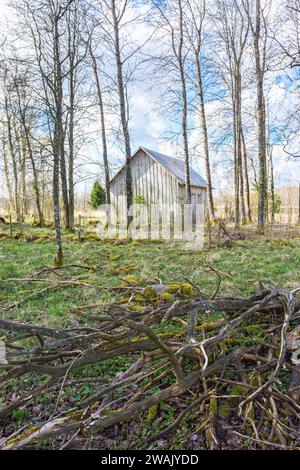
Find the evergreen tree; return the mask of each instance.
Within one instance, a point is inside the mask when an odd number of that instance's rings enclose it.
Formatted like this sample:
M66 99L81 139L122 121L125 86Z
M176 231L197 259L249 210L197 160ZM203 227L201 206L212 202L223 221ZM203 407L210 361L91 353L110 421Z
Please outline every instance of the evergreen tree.
M105 191L98 181L95 181L90 196L90 204L92 208L97 209L101 204L105 204L106 200Z

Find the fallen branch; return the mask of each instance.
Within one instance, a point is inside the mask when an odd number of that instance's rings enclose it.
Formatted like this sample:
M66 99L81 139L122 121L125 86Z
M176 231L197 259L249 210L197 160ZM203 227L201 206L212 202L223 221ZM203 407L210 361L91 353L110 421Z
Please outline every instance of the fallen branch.
M219 296L221 281L225 274L209 267L217 277L217 285L212 295L205 294L193 286L193 295L190 299L179 294L169 303L140 296L139 303L135 304L135 289L130 296L130 301L126 307L113 303L109 305L98 302L71 308L81 321L93 320L94 326L85 325L67 329L54 329L0 318L0 325L7 348L7 364L1 365L0 383L7 398L13 380L19 382L15 396L8 399L0 411L0 420L7 422L14 411L23 407L30 411L41 395L47 394L51 399L51 418L46 422L42 419L35 427L28 426L9 435L0 435L2 449L26 448L50 437L54 440L63 434L66 444L57 447L70 447L78 438L85 439L132 422L136 419L144 419L149 410L162 404L172 402L179 397L189 403L166 428L154 435L150 430L144 441L148 443L161 440L182 424L184 418L191 420L190 426L201 432L208 448L226 446L226 438L219 437L217 429L223 424L221 413L226 401L227 427L226 434L249 441L254 447L297 448L297 430L300 407L290 394L281 392L275 387L281 371L295 369L288 356L287 339L290 323L299 321L297 296L298 288L292 292L267 284L247 299ZM108 360L118 362L122 357L127 369L115 374L108 368L104 376L91 378L86 371L87 366L104 364ZM90 385L87 395L70 407L66 401L65 390L71 388L78 390L85 385ZM45 294L51 289L80 282L75 278L60 280L19 301L24 302L36 295ZM257 327L263 335L262 340L248 344L247 329ZM223 318L209 322L209 316L213 312L223 313ZM29 377L36 377L29 388L22 387L22 381ZM200 424L192 421L195 414L201 416ZM4 306L0 313L7 311L12 307ZM236 422L240 425L239 434L235 430ZM46 271L44 267L38 272L39 276ZM208 317L208 322L203 322L203 315ZM259 421L255 416L259 409ZM138 305L138 310L130 309Z

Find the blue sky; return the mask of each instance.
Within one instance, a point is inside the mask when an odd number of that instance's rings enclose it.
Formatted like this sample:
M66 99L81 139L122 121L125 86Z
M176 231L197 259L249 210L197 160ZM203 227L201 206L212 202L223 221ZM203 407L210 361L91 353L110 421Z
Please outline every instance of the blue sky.
M179 158L182 156L180 139L171 141L167 137L170 133L179 131L179 123L174 122L174 112L161 112L160 105L164 100L164 88L158 85L152 78L152 67L146 62L137 75L138 80L129 86L130 98L130 124L132 144L132 151L141 145ZM274 145L273 152L276 186L296 185L300 179L300 162L287 157L283 150L283 132L290 109L294 108L297 95L290 92L292 85L285 72L273 72L268 74L266 82L266 92L271 112L271 140ZM224 88L217 79L217 74L208 68L205 78L210 94L206 94L209 137L213 174L213 184L216 190L220 189L225 192L232 187L232 150L230 134L230 113L224 109L224 104L219 97L224 94ZM92 133L95 142L81 149L82 159L87 163L84 167L86 173L91 174L91 179L79 184L78 191L89 188L98 174L101 160L101 144L99 119L95 109L94 118L87 131ZM189 136L192 160L192 166L204 176L204 162L201 156L201 135L198 127L199 117L195 112L190 118L189 124L190 128ZM110 134L109 145L109 154L113 172L123 163L123 154L114 143L114 137ZM249 117L245 112L244 126L248 131L249 149L256 159L256 153L255 149L256 141L253 117ZM11 24L15 19L13 14L7 6L7 0L0 0L0 27L4 31L7 24ZM148 32L149 25L140 24L133 32L133 40L140 41ZM245 104L253 107L253 100L255 100L255 89L254 84L245 95ZM160 48L160 43L151 43L149 47ZM196 93L194 101L197 106ZM295 138L295 146L299 140ZM210 85L215 82L214 86Z

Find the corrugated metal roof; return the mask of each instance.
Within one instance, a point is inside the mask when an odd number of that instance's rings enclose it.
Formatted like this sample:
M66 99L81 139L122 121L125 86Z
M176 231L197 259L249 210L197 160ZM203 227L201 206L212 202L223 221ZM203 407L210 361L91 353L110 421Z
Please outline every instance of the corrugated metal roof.
M169 172L174 176L175 176L180 184L185 184L185 168L184 161L166 155L143 147L139 147L137 151L134 153L132 159L137 154L139 150L142 150L148 154L152 158L160 164ZM190 165L190 185L198 187L207 188L207 183ZM111 179L111 183L115 178L125 167L124 164Z
M185 165L183 160L180 160L143 147L140 147L159 163L169 172L175 176L181 184L185 184ZM191 186L207 187L207 183L195 170L190 167L190 182Z

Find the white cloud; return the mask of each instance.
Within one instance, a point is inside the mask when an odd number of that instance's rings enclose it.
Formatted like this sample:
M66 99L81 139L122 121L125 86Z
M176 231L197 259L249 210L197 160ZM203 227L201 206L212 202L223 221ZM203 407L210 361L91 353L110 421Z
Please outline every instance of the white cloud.
M130 127L132 131L133 148L142 145L175 156L178 151L177 145L161 137L174 125L167 115L163 116L159 111L158 97L163 90L158 86L151 87L152 80L150 64L146 62L139 70L138 75L144 79L135 82L130 90L131 102L131 114ZM214 144L218 139L226 134L231 117L225 117L220 102L216 100L208 102L206 108L213 173L213 184L217 188L232 190L232 174L230 174L230 160L232 160L232 149L223 144L219 146ZM284 123L291 109L295 107L295 95L289 93L285 81L278 78L280 72L268 72L266 84L267 95L271 111L271 121L280 124ZM277 185L294 184L300 174L300 161L287 160L286 155L283 151L282 145L278 144L274 148L274 160L276 164L275 176ZM199 126L199 115L194 115L191 122L195 127L191 133L190 138L191 148L196 148L195 157L191 163L194 167L204 174L204 161L201 157L202 152L201 137ZM93 109L94 119L89 125L87 130L95 135L97 143L91 144L84 150L90 160L97 163L101 161L101 140L99 130L99 118L97 110ZM116 116L110 112L107 116L107 126L109 137L109 155L114 166L122 163L122 154L117 149L111 129L116 125ZM7 26L16 21L14 12L8 5L7 0L0 0L0 27L2 34L7 33ZM126 34L130 33L130 39L137 44L144 42L152 31L151 26L141 23L127 29ZM255 94L255 83L252 77L243 77L245 81L250 82L252 86L244 92L244 109L254 112ZM249 125L250 129L248 138L250 149L256 159L256 138L254 124L254 117L245 112L245 125ZM273 0L272 14L275 14L282 3L280 0ZM136 9L130 9L126 20L131 20L136 13ZM140 13L146 14L147 5L140 5ZM155 43L155 50L161 50L162 43ZM247 66L252 62L251 56L247 56ZM108 68L112 69L112 64L108 64ZM91 164L91 168L95 171L95 166Z

